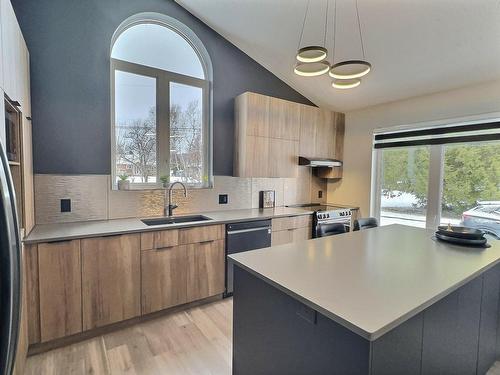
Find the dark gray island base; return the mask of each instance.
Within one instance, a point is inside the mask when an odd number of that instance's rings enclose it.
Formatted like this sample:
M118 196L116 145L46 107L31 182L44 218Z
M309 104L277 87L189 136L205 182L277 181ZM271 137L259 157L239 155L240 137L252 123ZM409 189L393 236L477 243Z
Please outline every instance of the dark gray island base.
M391 375L432 374L485 374L499 357L500 241L493 241L490 249L465 248L432 240L432 231L395 225L235 254L230 257L235 264L233 308L233 375L350 374Z
M370 374L374 375L405 374L485 374L497 358L497 340L498 304L500 292L500 266L496 266L481 275L374 341L367 340L239 267L235 267L234 281L235 289L233 301L233 375L286 374Z

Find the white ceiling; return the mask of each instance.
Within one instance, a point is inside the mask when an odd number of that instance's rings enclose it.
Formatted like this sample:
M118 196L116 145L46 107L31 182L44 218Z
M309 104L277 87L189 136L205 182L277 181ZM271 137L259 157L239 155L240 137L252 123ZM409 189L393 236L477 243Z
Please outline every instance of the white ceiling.
M457 88L500 78L500 0L358 0L366 57L373 66L372 72L362 80L361 86L351 90L338 90L331 87L331 80L327 75L311 78L300 77L292 73L306 6L308 0L175 0L181 5L277 76L316 104L338 110L347 111L368 106ZM335 60L357 58L362 58L357 25L354 0L337 0L337 30ZM302 45L322 43L327 0L310 0L310 7ZM331 52L333 41L333 18L334 0L329 0L329 26L327 46Z

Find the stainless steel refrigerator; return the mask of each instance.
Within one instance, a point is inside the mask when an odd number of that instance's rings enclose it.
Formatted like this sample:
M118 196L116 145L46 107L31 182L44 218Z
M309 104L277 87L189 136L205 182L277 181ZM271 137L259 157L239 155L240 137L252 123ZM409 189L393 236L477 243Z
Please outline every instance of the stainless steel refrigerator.
M17 346L20 316L21 286L21 272L20 261L21 257L15 194L9 167L5 151L0 142L0 375L10 375L13 370L14 362Z

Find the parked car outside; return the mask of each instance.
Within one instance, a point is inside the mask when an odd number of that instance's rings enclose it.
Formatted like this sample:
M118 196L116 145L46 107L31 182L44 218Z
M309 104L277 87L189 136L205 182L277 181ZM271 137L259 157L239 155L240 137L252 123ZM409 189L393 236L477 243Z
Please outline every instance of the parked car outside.
M471 228L479 229L491 235L497 239L500 239L500 201L479 201L475 207L467 211L462 214L462 225Z

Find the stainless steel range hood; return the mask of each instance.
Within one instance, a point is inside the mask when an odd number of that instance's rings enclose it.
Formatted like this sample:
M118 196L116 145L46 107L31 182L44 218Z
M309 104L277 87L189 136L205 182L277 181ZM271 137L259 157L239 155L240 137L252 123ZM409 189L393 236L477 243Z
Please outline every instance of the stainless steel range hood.
M314 158L310 158L299 156L299 165L305 166L316 167L326 167L335 168L342 167L343 163L342 161L336 159Z

